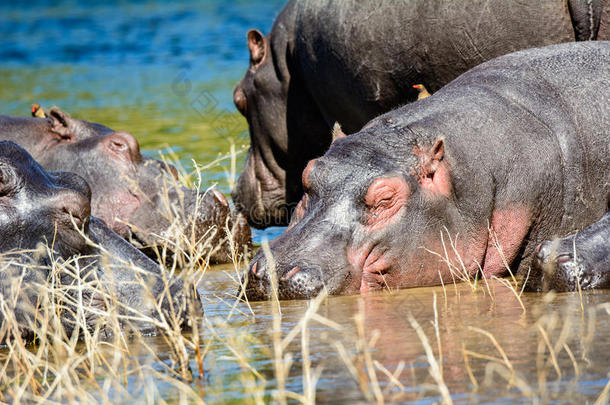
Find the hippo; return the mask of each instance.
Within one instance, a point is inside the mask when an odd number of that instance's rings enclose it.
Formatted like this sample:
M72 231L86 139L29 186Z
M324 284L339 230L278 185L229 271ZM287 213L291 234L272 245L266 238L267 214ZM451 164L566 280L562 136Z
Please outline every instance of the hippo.
M254 29L247 34L250 59L248 71L234 90L234 104L248 121L251 143L244 168L233 191L233 201L242 210L253 227L262 228L273 225L287 225L294 209L303 194L301 174L308 161L325 153L331 141L331 129L337 121L347 134L353 134L374 117L417 99L419 95L418 83L432 93L471 68L495 57L519 50L577 40L610 39L610 2L606 0L541 0L533 2L514 0L425 0L365 1L293 0L284 7L267 36Z
M309 162L302 176L305 193L286 232L270 243L271 258L258 251L247 273L246 296L250 299L266 299L269 295L272 268L277 276L279 297L285 299L312 297L325 287L330 294L364 293L381 289L438 285L471 278L527 274L536 245L557 235L564 235L594 222L607 211L610 169L610 41L568 43L522 51L496 58L470 70L431 96L375 118L354 135L338 137L324 156Z
M112 230L132 243L152 258L165 255L162 247L167 247L171 253L189 252L190 247L200 244L206 248L202 255L208 255L213 263L232 262L233 253L244 254L250 247L250 230L242 216L232 214L228 202L220 192L214 189L203 191L188 189L177 180L177 171L172 165L142 156L136 138L128 133L115 131L103 125L76 119L58 108L51 108L45 118L29 117L0 116L0 139L13 141L25 148L46 170L74 172L82 176L92 186L92 213L106 223Z
M41 288L50 287L52 264L59 263L75 272L79 271L80 283L90 283L98 288L83 287L82 296L87 326L94 327L97 310L106 309L103 293L114 294L120 304L119 311L122 316L135 318L124 325L142 332L149 332L155 329L154 322L138 319L142 315L161 320L154 301L158 301L164 314L186 326L185 317L191 309L201 314L201 304L192 304L191 299L198 299L186 287L182 279L162 273L161 267L106 226L103 221L91 215L91 192L87 182L81 177L71 172L47 172L21 147L11 141L0 141L0 269L0 297L5 305L12 305L16 319L22 327L24 336L31 335L36 307L40 304ZM78 291L67 288L78 284L77 277L69 271L62 271L60 277L61 283L76 300ZM61 322L69 334L74 325L73 310L62 311ZM40 251L40 244L45 244L49 251ZM62 303L70 308L70 299Z
M583 290L588 289L610 288L610 211L599 220L581 231L562 238L544 242L536 248L531 274L525 281L525 291L541 291L554 290L559 292Z

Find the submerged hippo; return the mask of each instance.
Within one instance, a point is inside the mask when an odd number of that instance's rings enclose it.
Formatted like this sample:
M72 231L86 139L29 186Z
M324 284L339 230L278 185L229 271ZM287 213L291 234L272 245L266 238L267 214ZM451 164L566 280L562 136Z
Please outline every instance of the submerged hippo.
M206 251L203 255L209 254L212 262L229 262L232 258L232 243L236 248L235 253L240 253L250 245L250 230L245 221L240 215L232 216L227 200L218 190L199 191L186 188L177 180L176 169L172 166L160 161L143 157L140 153L138 141L129 133L115 131L102 125L74 119L58 108L51 108L47 118L0 116L0 139L14 141L26 149L46 170L75 172L87 180L92 190L92 213L101 219L112 229L155 259L160 246L165 246L174 252L188 251L194 246L205 243Z
M532 271L526 283L526 289L540 291L551 289L558 291L575 291L579 289L610 288L610 211L598 221L581 231L563 238L544 242L537 247Z
M62 301L68 310L62 312L62 323L68 332L73 328L74 314L84 309L87 327L95 325L96 310L104 310L106 300L117 299L120 315L133 318L126 325L141 331L154 330L153 323L141 319L142 315L159 319L158 309L182 323L189 310L189 293L182 280L162 273L158 265L107 227L102 221L90 215L91 192L85 180L76 174L65 172L46 172L24 149L11 142L1 141L0 149L0 290L3 303L0 321L6 314L7 308L11 307L25 336L34 328L32 323L42 315L34 316L44 296L43 290L59 283L69 298ZM53 262L63 264L68 271L61 272L58 281L51 273ZM81 299L83 305L75 312L72 303ZM41 252L39 246L43 242L51 251ZM200 312L201 306L195 303L193 310ZM160 307L155 306L155 302L161 302Z
M287 231L270 244L275 265L271 266L261 250L255 257L248 273L247 297L261 300L269 295L270 267L277 269L281 299L312 297L325 287L332 294L345 294L383 289L435 285L474 276L503 276L509 270L527 273L536 244L555 235L564 235L595 221L607 210L610 181L610 40L556 45L523 51L500 57L472 69L430 97L373 119L357 134L337 139L324 156L309 163L303 174L305 194Z
M234 92L234 103L249 123L251 145L244 168L233 194L234 203L246 214L250 225L261 228L288 224L293 208L303 195L301 173L310 159L323 155L331 141L331 129L337 121L348 134L359 131L364 124L380 114L417 99L419 91L412 86L421 83L432 93L472 67L498 56L523 49L577 40L610 39L610 2L602 0L540 0L532 2L515 0L404 0L390 1L368 0L295 0L286 5L267 37L254 29L248 33L250 68Z

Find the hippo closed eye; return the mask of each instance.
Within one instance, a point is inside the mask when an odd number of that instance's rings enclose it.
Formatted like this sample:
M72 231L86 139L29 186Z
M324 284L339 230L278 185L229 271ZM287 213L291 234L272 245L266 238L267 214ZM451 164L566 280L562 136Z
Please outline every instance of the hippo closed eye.
M247 274L246 296L250 299L264 299L270 296L270 269L276 268L280 299L312 297L324 288L331 294L363 293L383 289L434 285L476 277L504 276L509 270L524 276L529 270L536 245L554 235L565 234L590 224L607 211L610 186L610 126L599 124L610 122L610 41L556 45L514 53L489 61L469 71L433 95L374 119L359 133L337 139L324 156L309 163L303 174L304 195L286 232L270 243L271 258L258 251Z

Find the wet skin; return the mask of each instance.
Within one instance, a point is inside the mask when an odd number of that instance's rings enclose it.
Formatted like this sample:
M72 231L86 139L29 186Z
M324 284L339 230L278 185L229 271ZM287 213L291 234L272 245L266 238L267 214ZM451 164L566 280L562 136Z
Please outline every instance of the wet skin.
M249 299L267 299L270 290L271 268L276 267L280 299L309 298L325 288L332 294L364 293L375 290L445 284L464 277L505 276L508 267L519 274L527 274L537 244L556 235L564 235L594 222L607 211L610 171L610 61L610 41L558 45L514 53L479 65L430 97L374 119L357 134L337 139L324 156L309 163L302 176L305 194L287 231L270 244L274 267L260 250L247 273L246 293Z
M526 285L527 290L534 291L544 291L552 289L558 291L576 291L580 289L610 288L610 212L604 215L600 220L579 232L562 238L544 242L537 248L532 270Z
M576 40L610 39L610 22L600 19L604 11L610 17L610 4L597 0L591 2L547 0L537 2L472 0L457 2L452 0L354 1L301 0L288 3L277 18L269 35L264 36L257 30L248 31L249 68L234 92L235 105L248 121L251 145L244 168L232 196L253 227L262 228L273 225L286 225L303 193L301 174L309 160L324 155L331 142L331 129L337 121L347 134L358 132L365 123L377 116L417 99L418 92L412 85L422 84L433 93L469 69L495 57L519 50Z
M129 133L115 131L102 125L75 119L57 108L52 108L48 118L33 118L0 116L0 139L14 141L26 149L47 170L71 171L80 175L92 186L92 213L104 221L109 227L155 259L164 246L175 253L184 247L189 252L189 246L182 246L179 235L190 243L207 243L207 253L213 263L231 262L231 243L235 244L237 253L241 255L250 245L250 230L242 216L231 214L228 202L218 190L199 191L186 188L177 179L176 169L167 163L143 157L140 153L138 141Z
M139 313L158 319L159 315L153 301L159 301L166 316L173 312L178 322L182 323L190 307L198 313L201 307L196 297L190 297L181 279L163 274L158 265L112 231L100 219L90 216L91 191L85 180L76 174L65 172L47 172L23 149L12 142L2 141L0 145L0 263L0 291L8 306L12 308L24 334L28 336L34 321L33 314L44 287L50 287L49 275L51 270L50 254L40 251L41 243L46 244L52 252L53 259L79 269L81 282L90 282L100 290L84 287L82 291L84 307L105 309L105 303L100 291L114 294L122 306L118 309L121 315L135 316ZM143 332L155 331L155 327L148 321L132 321L128 327ZM73 327L72 308L68 302L67 306L71 311L63 311L61 321L68 334ZM78 283L73 274L64 271L60 276L62 285L69 286ZM87 326L94 327L96 319L95 313L85 310ZM77 292L72 292L72 299L77 299Z

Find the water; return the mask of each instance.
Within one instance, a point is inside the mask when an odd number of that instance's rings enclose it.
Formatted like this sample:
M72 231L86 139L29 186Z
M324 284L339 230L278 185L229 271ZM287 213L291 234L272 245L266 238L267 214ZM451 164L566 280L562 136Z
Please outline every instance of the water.
M32 101L47 106L57 105L75 116L135 134L146 154L171 153L187 167L192 167L192 159L203 165L229 153L233 145L238 151L248 147L247 125L232 105L232 90L247 68L246 30L256 27L267 33L284 2L279 0L217 1L108 1L102 2L4 2L0 16L0 114L27 115ZM421 325L438 362L442 358L443 379L455 402L530 403L532 397L564 403L596 401L609 379L610 351L609 291L551 296L524 294L522 306L509 289L495 281L491 287L480 286L474 294L466 284L448 288L415 289L364 297L331 297L321 304L319 314L335 323L310 322L309 350L313 369L321 372L317 385L317 400L324 403L370 402L376 394L363 388L370 379L361 336L370 344L371 360L385 401L430 403L441 399L421 342L408 319L409 313ZM200 289L210 325L200 334L209 347L205 360L206 377L202 385L190 384L206 401L236 403L253 399L252 389L259 387L266 402L276 387L270 331L273 327L271 303L234 304L230 297L238 288L229 276L233 271L220 267L207 272ZM287 390L303 392L303 357L300 335L287 348L294 360L286 381ZM205 186L213 184L228 195L232 181L230 160L224 160L204 171ZM306 301L283 301L281 330L284 336L297 324L309 306ZM265 383L236 361L228 342L241 342L241 353L266 381ZM178 400L181 394L157 376L151 379L167 401ZM168 349L162 338L149 338L149 345L155 347L160 359L150 358L154 366L168 357ZM433 324L435 295L440 339L439 346ZM361 312L365 318L360 336L353 317ZM339 353L343 348L354 363L349 368ZM255 235L271 238L282 229ZM244 153L237 158L237 173L242 168ZM546 341L551 345L557 362L552 360ZM382 369L397 374L389 379Z

